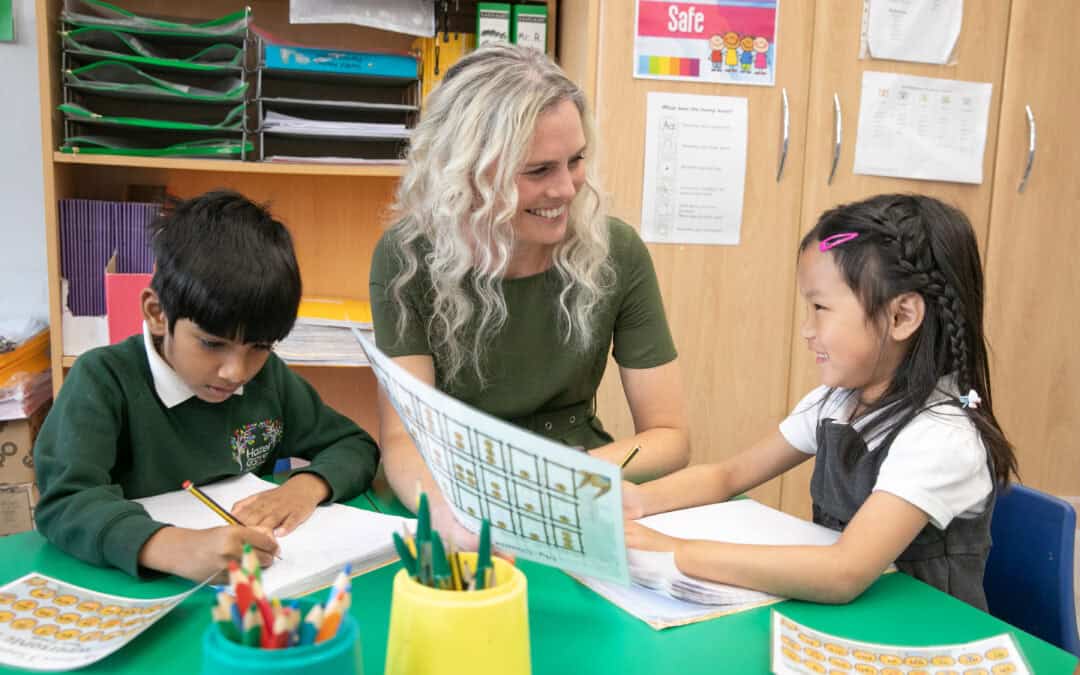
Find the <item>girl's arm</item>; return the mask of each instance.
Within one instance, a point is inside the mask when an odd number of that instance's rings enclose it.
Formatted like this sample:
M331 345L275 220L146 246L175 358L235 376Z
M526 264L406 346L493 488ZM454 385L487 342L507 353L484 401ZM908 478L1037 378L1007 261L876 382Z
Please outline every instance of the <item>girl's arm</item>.
M620 463L632 448L639 446L640 450L623 472L628 480L641 481L664 475L685 467L690 458L689 433L685 398L678 359L656 367L640 369L620 367L620 376L635 427L635 435L592 450L589 454L613 463Z
M412 511L416 511L419 495L416 484L427 494L434 527L444 536L450 535L458 545L474 550L476 546L476 537L458 524L437 483L430 472L383 389L379 387L378 398L379 442L386 476L398 500ZM425 383L434 386L435 378L433 359L430 355L411 355L392 358L394 362Z
M783 473L812 457L793 448L777 430L750 447L721 463L694 465L662 478L637 486L626 486L624 492L624 504L627 517L636 518L651 514L723 501L753 488Z
M690 576L769 592L785 597L824 603L846 603L856 598L879 577L883 570L903 552L930 519L925 512L891 493L876 490L863 504L835 544L828 546L757 546L671 538L634 523L627 523L627 545L636 548L674 551L676 564L681 571Z

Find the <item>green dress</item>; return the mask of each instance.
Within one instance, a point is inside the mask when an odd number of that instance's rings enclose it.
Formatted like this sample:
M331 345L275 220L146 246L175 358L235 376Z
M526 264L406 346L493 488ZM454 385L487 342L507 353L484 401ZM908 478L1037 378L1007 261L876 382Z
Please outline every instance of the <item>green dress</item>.
M560 279L555 268L536 275L502 281L508 314L504 327L490 342L483 367L487 382L483 387L472 367L467 363L452 383L447 381L426 333L427 320L432 314L430 278L424 267L411 279L403 294L409 315L405 334L399 338L396 327L398 309L390 294L390 285L401 266L393 229L384 234L375 250L371 269L370 292L377 347L389 356L430 355L435 359L436 387L475 408L568 445L591 449L612 441L594 413L596 392L606 367L609 349L620 366L635 369L652 368L673 361L677 355L665 316L658 284L649 252L632 227L616 219L609 219L610 261L616 274L613 286L595 310L595 338L584 352L564 343L557 314Z

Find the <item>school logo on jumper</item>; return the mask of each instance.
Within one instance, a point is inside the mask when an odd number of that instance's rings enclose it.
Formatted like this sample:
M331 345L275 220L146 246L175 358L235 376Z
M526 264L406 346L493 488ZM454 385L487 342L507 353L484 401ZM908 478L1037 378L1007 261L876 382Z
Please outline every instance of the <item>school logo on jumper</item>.
M256 469L271 455L283 436L283 424L280 419L268 419L261 421L247 424L234 431L230 442L233 459L238 463L240 471L244 472Z

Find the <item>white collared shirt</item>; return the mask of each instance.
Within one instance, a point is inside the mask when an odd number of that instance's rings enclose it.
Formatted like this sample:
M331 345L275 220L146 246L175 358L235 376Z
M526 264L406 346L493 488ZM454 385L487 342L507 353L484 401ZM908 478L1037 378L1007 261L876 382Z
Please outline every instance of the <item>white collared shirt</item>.
M147 323L143 321L143 328L144 345L146 350L155 390L159 398L167 408L172 408L197 395L164 359L154 346L152 337ZM243 394L243 385L233 393L237 395Z

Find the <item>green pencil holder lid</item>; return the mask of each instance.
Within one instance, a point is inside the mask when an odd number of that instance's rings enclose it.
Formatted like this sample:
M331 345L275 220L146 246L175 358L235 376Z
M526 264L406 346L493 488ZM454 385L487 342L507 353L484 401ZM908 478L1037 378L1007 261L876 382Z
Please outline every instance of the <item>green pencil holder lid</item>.
M263 649L241 645L225 638L215 623L210 623L203 635L202 675L363 675L360 647L359 632L355 621L350 615L345 614L334 637L322 643L304 646L295 646L282 649Z

